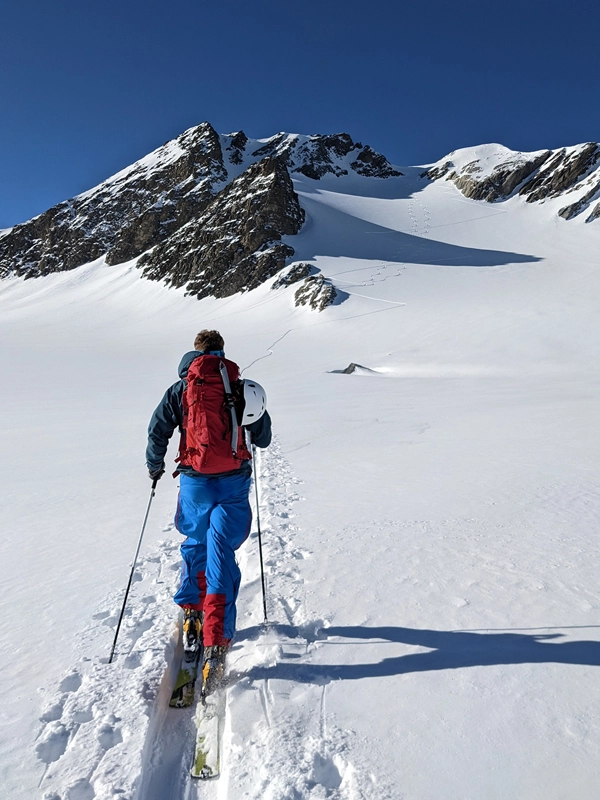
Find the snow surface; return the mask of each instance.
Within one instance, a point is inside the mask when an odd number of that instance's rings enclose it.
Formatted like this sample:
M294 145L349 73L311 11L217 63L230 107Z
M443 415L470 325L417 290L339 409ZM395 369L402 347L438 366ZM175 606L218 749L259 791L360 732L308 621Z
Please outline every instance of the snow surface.
M0 282L1 475L3 490L0 584L4 600L0 624L0 795L11 800L97 800L264 799L549 800L598 797L600 621L598 587L598 451L600 226L556 218L552 201L536 207L516 197L495 206L468 200L450 183L421 181L418 170L403 170L407 177L383 180L354 177L295 181L308 220L299 236L289 238L298 259L312 261L348 298L320 314L293 305L294 286L272 292L268 284L242 296L197 301L142 278L132 263L109 268L100 260L68 273ZM193 783L186 777L194 731L193 712L167 708L178 648L177 611L170 598L177 581L179 536L171 524L178 486L167 474L158 485L114 664L106 663L150 488L143 461L147 421L199 328L216 326L225 336L227 353L266 387L277 438L258 460L270 627L263 630L256 533L239 553L243 574L237 636L231 654L223 775L211 784ZM373 372L338 373L352 361Z

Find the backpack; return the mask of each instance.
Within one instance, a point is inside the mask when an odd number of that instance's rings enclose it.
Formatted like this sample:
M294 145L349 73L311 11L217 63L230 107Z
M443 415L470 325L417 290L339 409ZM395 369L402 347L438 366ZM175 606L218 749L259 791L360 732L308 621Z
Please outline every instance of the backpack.
M218 356L207 354L194 359L187 373L182 400L183 419L178 461L181 466L190 467L201 474L215 474L233 471L240 468L243 462L252 458L246 446L243 428L238 423L236 451L232 451L232 442L236 437L232 435L232 405L236 410L237 421L242 419L240 392L243 383L239 378L239 367L234 362ZM221 370L225 371L230 383L231 394L227 395Z

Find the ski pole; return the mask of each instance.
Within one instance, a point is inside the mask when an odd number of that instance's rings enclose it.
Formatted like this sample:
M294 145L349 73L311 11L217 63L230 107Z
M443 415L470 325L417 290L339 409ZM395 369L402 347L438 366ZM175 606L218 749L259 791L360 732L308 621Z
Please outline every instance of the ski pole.
M131 585L137 560L139 553L144 532L149 514L152 501L154 497L157 484L159 477L153 480L151 492L142 527L135 554L122 606L108 663L112 663L114 653L126 605L127 600Z
M266 597L265 579L263 559L262 544L259 510L259 504L258 485L256 463L256 447L253 443L252 447L254 480L256 497L256 512L258 536L259 553L261 574L262 595L263 601L264 625L268 624Z

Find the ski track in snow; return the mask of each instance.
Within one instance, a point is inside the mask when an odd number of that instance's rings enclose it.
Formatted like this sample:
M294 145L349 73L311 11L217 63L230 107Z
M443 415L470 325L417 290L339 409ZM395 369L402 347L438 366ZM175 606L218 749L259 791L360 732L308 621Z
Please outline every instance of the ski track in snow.
M219 797L273 800L331 798L335 800L356 800L373 796L371 778L354 767L348 757L349 743L355 734L339 729L327 713L327 685L310 679L311 656L328 621L314 618L307 604L306 591L299 569L302 562L313 554L303 550L295 542L297 534L293 522L293 504L299 500L298 484L276 442L258 458L261 523L267 585L269 625L266 631L255 624L245 628L242 622L229 661L231 681L225 737L225 768L222 776L223 792ZM241 599L251 622L260 617L260 577L255 546L244 549L242 567L246 580ZM291 663L298 667L307 663L306 684L277 678L277 665ZM270 678L259 678L261 668L269 668Z
M197 782L188 777L196 732L192 711L169 709L168 702L180 655L176 609L171 599L179 572L178 537L171 523L163 531L174 538L161 542L157 551L144 555L138 561L114 665L85 659L70 671L47 700L40 718L42 727L35 746L37 756L46 766L40 785L44 800L101 800L117 797L127 800L188 800L233 797L279 800L307 798L341 800L394 796L364 771L357 769L347 758L354 732L341 730L327 716L326 685L312 684L309 666L305 682L296 685L286 679L251 679L250 672L282 663L308 663L325 621L311 619L307 609L304 587L297 565L312 554L294 546L293 504L298 501L297 484L275 438L269 450L258 453L260 509L270 626L261 626L261 592L257 532L253 532L239 553L243 577L238 608L238 630L229 658L230 681L222 774L218 782ZM81 639L82 651L97 637L99 626L107 626L112 637L123 597L112 594ZM401 275L406 264L382 262L371 275L359 283L335 279L345 287L368 287ZM422 201L412 198L408 205L411 235L427 237L432 215Z
M402 271L406 269L406 263L402 261L395 261L391 263L384 261L377 265L377 269L367 278L359 282L336 278L340 274L348 274L347 272L337 273L328 277L335 284L343 284L340 288L347 294L387 303L398 306L405 306L406 303L370 297L366 295L351 291L350 289L360 287L369 287L386 281L390 278L396 278L401 277ZM431 213L427 205L414 196L408 204L408 215L410 222L410 234L416 237L427 238L430 232L431 220ZM364 268L359 268L348 272L362 272ZM393 274L390 270L394 270Z
M188 777L195 739L194 711L167 707L180 653L176 623L178 616L172 597L179 570L178 537L171 524L164 529L174 538L160 542L158 549L141 556L137 566L113 665L106 658L86 659L67 672L57 688L49 693L40 718L42 726L35 746L38 759L47 766L40 784L44 800L190 800L245 797L266 800L297 798L348 800L373 797L373 780L354 766L348 756L353 732L339 729L327 711L327 685L310 679L311 654L327 622L310 616L299 566L313 555L296 544L293 507L300 499L298 485L276 439L267 451L259 451L256 465L259 472L260 514L266 580L269 624L263 626L257 530L253 531L239 554L243 578L238 605L238 630L230 654L228 668L229 679L222 773L218 781L198 782ZM81 637L81 651L86 651L99 636L111 640L123 597L111 594ZM277 665L291 662L297 666L307 663L306 682L256 677L264 667L277 676ZM378 797L388 797L378 786Z
M159 707L171 678L171 666L175 643L175 623L171 597L177 567L177 541L163 541L155 552L148 554L138 562L113 664L109 665L107 657L96 659L85 658L68 672L46 702L40 718L42 725L35 747L37 756L47 766L40 784L44 800L102 800L113 797L134 798L147 741L159 720ZM85 653L99 638L106 639L108 653L123 597L115 594L109 597L81 637L81 650ZM106 633L100 629L107 625Z

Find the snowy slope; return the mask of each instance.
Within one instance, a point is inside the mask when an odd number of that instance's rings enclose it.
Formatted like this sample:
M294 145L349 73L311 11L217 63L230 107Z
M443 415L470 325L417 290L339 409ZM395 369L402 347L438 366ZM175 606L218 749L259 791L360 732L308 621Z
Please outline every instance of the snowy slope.
M495 205L465 198L451 181L420 179L421 169L402 169L405 177L292 176L308 221L294 239L295 259L315 264L349 299L319 314L293 305L294 286L272 292L270 283L232 298L193 300L142 278L132 263L107 268L102 259L68 273L0 282L0 367L9 390L1 394L3 508L0 579L5 603L0 625L1 671L0 784L6 798L84 799L283 798L498 800L511 797L591 800L597 796L600 734L596 668L600 665L598 614L598 329L600 229L578 217L566 223L549 204L530 204L517 195ZM239 633L231 654L224 773L217 783L195 785L186 778L193 714L166 708L177 645L177 612L169 597L177 580L177 534L171 525L177 486L167 475L159 484L115 664L105 664L150 488L143 464L146 422L198 329L207 326L222 330L228 354L267 388L277 441L258 460L271 627L262 630L256 537L252 536L240 555L244 577L239 606ZM339 374L352 361L367 369Z

